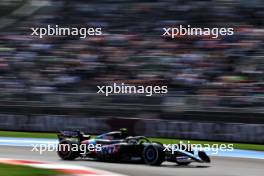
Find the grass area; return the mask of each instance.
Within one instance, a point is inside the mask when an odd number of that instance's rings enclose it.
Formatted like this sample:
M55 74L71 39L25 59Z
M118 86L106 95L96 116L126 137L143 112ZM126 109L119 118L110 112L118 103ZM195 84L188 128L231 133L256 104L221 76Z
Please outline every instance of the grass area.
M176 144L182 141L185 143L186 143L189 141L190 141L191 144L208 144L211 146L214 144L233 144L234 148L238 149L253 150L264 151L264 145L256 144L235 143L228 142L210 141L194 140L182 140L177 139L161 138L150 138L151 140L159 142L166 144ZM47 138L52 139L57 138L57 134L55 133L50 133L32 132L16 132L4 131L0 131L0 137L12 137L31 138Z
M45 138L52 139L57 138L57 134L55 133L50 133L34 132L21 132L5 131L0 131L0 137L11 137L28 138Z
M10 165L4 164L0 164L0 175L3 176L51 176L62 175L62 173L57 172L59 171L52 170L42 169L25 166Z

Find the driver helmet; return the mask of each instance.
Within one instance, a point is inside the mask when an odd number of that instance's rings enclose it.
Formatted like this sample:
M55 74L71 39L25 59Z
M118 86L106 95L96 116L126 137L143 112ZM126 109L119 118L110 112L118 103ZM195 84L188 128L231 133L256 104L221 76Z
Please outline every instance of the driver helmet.
M122 128L119 130L121 133L122 138L124 138L128 137L128 132L126 128Z

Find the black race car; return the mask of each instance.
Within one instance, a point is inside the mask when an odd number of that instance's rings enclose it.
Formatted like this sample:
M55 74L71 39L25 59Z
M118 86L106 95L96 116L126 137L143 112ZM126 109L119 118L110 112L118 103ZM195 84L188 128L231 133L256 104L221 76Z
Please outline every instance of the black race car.
M119 131L115 131L107 133L97 136L92 139L90 135L86 135L82 132L78 131L63 131L58 135L59 143L57 152L59 157L64 160L73 160L79 157L84 158L103 161L118 162L128 162L143 163L151 165L159 165L165 161L174 162L180 165L187 165L193 162L210 162L210 159L204 151L197 151L189 148L185 150L180 149L177 146L173 145L173 147L164 145L158 142L151 141L147 138L143 136L136 136L132 137L127 135L127 129L120 129Z

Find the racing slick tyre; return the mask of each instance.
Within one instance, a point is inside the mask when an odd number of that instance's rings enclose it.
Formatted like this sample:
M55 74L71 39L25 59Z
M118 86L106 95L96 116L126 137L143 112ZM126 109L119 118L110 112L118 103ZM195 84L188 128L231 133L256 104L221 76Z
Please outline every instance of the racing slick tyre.
M165 154L162 147L157 145L149 145L145 147L143 151L143 159L146 164L151 165L159 166L163 162L165 158Z
M80 156L79 152L80 151L76 150L76 146L74 150L73 149L74 146L73 145L77 145L80 146L76 143L71 141L65 140L63 140L59 142L58 147L57 153L60 158L64 160L73 160Z

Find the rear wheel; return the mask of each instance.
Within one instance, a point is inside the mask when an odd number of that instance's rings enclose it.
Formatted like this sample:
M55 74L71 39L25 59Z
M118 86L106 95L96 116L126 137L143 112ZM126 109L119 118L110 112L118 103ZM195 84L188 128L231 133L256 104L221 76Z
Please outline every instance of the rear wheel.
M57 153L60 158L64 160L73 160L80 156L78 148L79 148L79 145L78 144L71 141L66 140L62 140L58 145L58 148Z
M160 164L164 161L165 157L165 154L162 148L162 147L154 145L149 145L145 147L143 153L143 159L146 164L153 165L157 165L155 166L162 165Z

